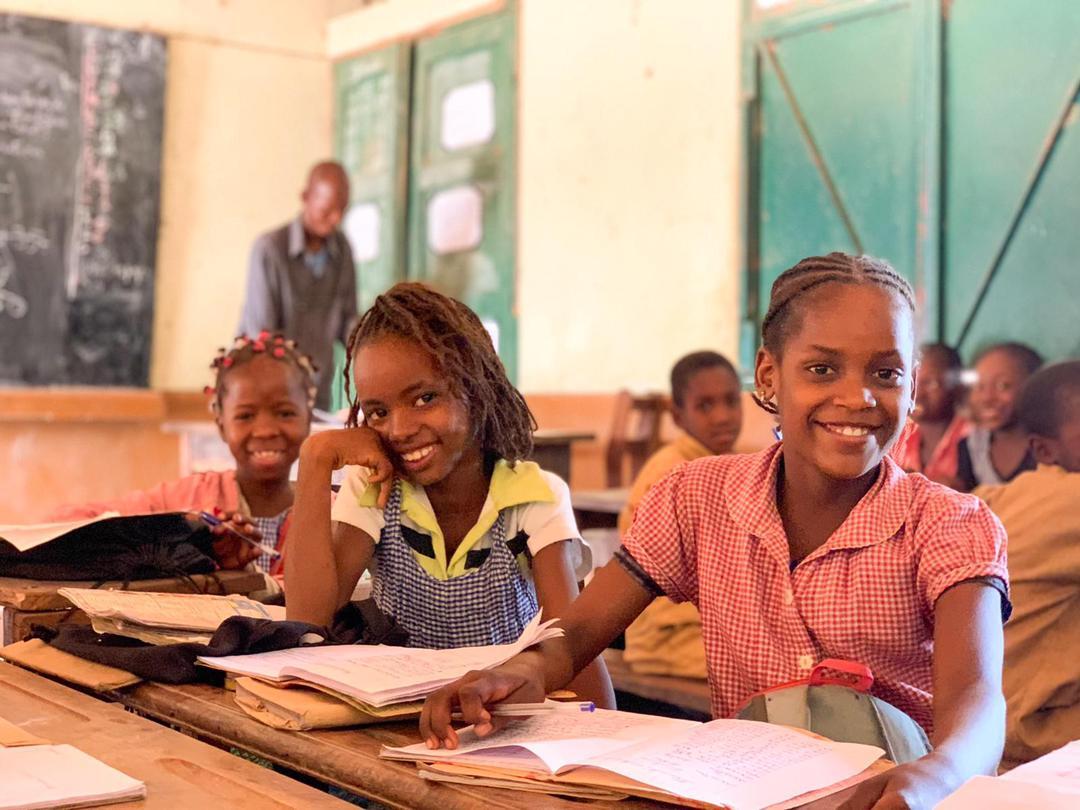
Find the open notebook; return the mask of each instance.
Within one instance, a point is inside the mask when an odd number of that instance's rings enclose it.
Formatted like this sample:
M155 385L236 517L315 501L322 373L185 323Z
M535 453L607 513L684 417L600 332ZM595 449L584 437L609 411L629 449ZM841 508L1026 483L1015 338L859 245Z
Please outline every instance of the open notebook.
M542 623L538 613L516 641L509 644L451 649L427 649L385 646L367 646L355 645L297 648L257 654L199 658L198 662L206 666L278 684L294 681L311 683L347 696L367 707L378 708L421 699L472 670L496 667L532 645L562 635L562 630L552 626L554 620Z
M130 801L146 797L146 788L142 782L133 779L71 746L42 744L17 747L0 747L0 810L86 807Z
M778 806L809 793L842 784L859 775L884 754L874 746L832 742L794 729L750 721L718 720L703 724L628 713L599 710L591 714L551 713L516 722L486 738L479 739L468 728L459 733L459 748L430 750L424 744L382 749L383 758L421 762L421 776L442 781L475 781L503 787L579 795L578 788L642 796L668 802L688 801L703 806L747 810Z

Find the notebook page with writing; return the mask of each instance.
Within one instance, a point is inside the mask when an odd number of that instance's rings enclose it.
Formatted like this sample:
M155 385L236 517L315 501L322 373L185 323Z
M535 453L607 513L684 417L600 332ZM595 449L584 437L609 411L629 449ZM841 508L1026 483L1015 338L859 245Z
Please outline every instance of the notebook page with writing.
M426 761L461 760L511 768L527 761L515 752L528 751L549 773L556 774L566 768L593 761L599 755L633 746L645 739L651 739L668 734L679 734L702 724L696 722L631 713L598 709L590 713L559 712L537 715L512 722L488 737L478 738L470 727L459 732L459 746L455 749L428 749L423 743L414 745L383 749L382 756Z
M615 751L594 756L586 764L698 801L725 805L737 810L766 807L783 802L795 796L840 782L860 773L884 754L882 750L872 746L828 741L782 726L740 720L714 720L691 729L677 736L667 735Z
M16 748L0 748L0 810L35 810L59 806L78 807L120 802L146 797L145 784L118 771L69 745L36 745Z
M176 594L119 590L86 589L63 587L57 592L90 616L117 619L153 627L214 632L224 620L236 616L245 616L256 619L284 619L284 609L277 606L266 606L245 597L192 594Z

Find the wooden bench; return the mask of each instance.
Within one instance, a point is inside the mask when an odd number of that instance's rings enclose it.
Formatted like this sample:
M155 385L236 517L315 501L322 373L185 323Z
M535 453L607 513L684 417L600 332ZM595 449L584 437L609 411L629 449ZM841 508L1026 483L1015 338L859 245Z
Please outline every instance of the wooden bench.
M710 690L706 680L689 678L635 673L624 660L622 650L606 649L602 655L616 691L675 707L691 714L708 718L710 714Z

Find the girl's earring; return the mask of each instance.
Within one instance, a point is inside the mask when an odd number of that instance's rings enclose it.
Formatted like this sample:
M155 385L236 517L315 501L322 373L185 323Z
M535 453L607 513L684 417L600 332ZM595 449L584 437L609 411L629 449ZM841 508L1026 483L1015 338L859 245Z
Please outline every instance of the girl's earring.
M759 406L767 412L773 414L778 414L778 407L770 394L763 388L763 387L757 389L752 393L752 397Z

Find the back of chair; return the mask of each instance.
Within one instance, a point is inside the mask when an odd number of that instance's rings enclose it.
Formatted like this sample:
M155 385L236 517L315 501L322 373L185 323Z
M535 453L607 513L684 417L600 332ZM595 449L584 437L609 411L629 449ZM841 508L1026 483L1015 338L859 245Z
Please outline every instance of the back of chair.
M620 488L629 486L651 454L659 448L661 442L660 435L662 417L668 408L667 396L657 393L635 395L624 389L617 394L610 438L607 449L606 464L607 487Z

